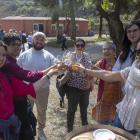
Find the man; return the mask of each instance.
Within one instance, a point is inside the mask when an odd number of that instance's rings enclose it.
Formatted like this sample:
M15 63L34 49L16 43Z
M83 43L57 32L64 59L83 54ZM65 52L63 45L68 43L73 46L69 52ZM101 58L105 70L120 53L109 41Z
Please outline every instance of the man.
M3 40L3 37L5 33L4 34L3 30L1 30L0 35L0 40Z
M87 110L89 103L89 96L90 92L91 84L90 80L88 80L84 79L88 76L84 75L82 75L82 73L75 71L73 71L68 81L67 82L68 88L66 93L68 101L67 119L67 121L68 133L72 131L73 129L74 119L75 113L77 109L78 103L80 107L81 121L82 119L82 126L87 125L88 125L87 116ZM86 68L90 68L91 65L92 64L87 61L87 56L85 52L84 54L85 45L85 41L82 39L77 39L75 42L74 48L75 50L72 54L73 61L77 62L76 61L77 57L75 57L78 52L82 51L82 55L81 60L80 60L84 67Z
M22 47L22 52L26 51L25 50L25 44L23 43L27 43L26 35L25 35L23 31L21 31L22 35L21 34Z
M62 46L62 50L60 51L64 51L64 48L66 51L67 48L65 44L66 40L66 35L64 30L61 40L62 44L61 48Z
M29 50L32 46L32 38L33 40L32 32L30 32L30 34L28 36L28 44Z
M46 37L44 33L40 32L38 32L33 35L33 47L20 55L18 60L17 62L19 66L32 71L36 71L46 69L55 64L56 60L54 56L50 53L48 51L44 50L44 46ZM48 105L49 88L50 83L49 81L44 85L41 90L39 90L36 94L36 99L29 96L27 97L30 99L32 110L35 102L36 105L38 114L37 113L38 127L38 135L40 140L46 140L46 137L43 130L45 127L46 117L47 103Z
M21 49L21 41L20 36L14 33L7 33L3 38L3 40L7 48L7 52L6 61L4 69L5 73L6 73L21 80L23 80L29 82L34 82L41 78L42 76L47 74L50 69L50 68L54 67L55 69L56 65L55 65L45 70L41 71L34 71L34 72L24 69L17 65L16 60L17 62L16 57L19 56ZM27 101L27 96L15 96L14 99L14 108L15 108L14 112L18 117L22 124L21 127L19 138L19 140L34 140L35 130L36 130L36 126L33 121L33 124L32 122L34 118L34 117L29 107L28 107L29 105ZM32 129L30 125L30 124L32 123ZM27 111L28 109L28 113Z

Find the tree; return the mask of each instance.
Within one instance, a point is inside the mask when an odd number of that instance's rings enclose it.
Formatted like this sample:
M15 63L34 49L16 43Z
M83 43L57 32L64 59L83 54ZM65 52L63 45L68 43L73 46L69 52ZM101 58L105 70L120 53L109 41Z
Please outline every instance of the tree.
M27 11L27 7L25 6L23 6L21 10L22 13L26 13Z

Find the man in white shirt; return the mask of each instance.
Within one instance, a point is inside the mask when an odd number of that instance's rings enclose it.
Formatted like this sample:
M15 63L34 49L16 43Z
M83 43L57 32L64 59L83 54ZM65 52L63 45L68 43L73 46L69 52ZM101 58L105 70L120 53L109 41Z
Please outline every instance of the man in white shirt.
M20 55L18 60L17 62L19 66L31 71L40 71L46 69L55 64L56 60L56 59L52 54L45 50L44 51L44 46L46 37L44 33L40 32L38 32L33 35L33 47L30 49L26 51ZM50 81L49 81L37 92L36 93L36 99L29 96L27 97L30 99L32 110L35 102L37 109L38 130L38 134L39 140L46 140L46 137L43 130L45 128L46 116L47 105L48 103L49 89Z

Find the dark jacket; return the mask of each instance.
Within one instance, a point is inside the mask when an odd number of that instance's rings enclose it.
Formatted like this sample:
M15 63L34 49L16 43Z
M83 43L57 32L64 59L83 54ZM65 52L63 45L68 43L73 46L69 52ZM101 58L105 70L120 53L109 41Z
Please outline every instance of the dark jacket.
M22 42L22 44L27 43L26 35L22 34L21 38Z

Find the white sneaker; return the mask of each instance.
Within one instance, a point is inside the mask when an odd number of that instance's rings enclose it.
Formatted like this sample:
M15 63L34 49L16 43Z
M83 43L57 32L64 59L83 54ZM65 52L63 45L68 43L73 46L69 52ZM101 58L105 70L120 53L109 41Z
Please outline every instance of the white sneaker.
M41 140L46 140L46 137L43 130L39 131L38 132L38 139Z

